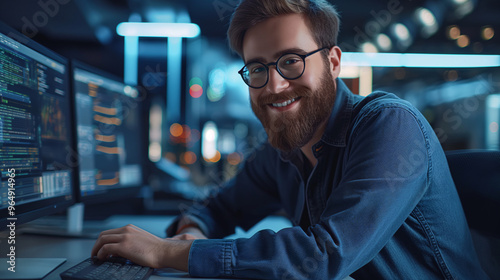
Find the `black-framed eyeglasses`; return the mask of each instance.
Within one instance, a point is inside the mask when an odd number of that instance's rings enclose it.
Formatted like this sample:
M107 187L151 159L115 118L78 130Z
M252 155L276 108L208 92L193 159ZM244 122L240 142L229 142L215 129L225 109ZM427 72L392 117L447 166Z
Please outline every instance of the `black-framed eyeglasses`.
M323 47L321 48L303 55L294 53L286 53L282 55L274 62L266 64L259 62L251 62L245 65L242 69L238 71L244 81L249 87L257 89L263 87L268 83L269 77L269 66L275 65L277 71L284 79L293 80L301 77L305 70L305 58L318 52L325 49L331 49L328 47Z

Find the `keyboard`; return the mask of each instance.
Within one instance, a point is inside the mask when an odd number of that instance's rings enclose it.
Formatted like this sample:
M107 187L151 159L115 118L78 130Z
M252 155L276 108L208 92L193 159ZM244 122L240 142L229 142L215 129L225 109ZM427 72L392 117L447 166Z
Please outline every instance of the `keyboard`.
M124 258L114 257L109 258L104 261L101 261L95 257L93 257L85 260L60 274L62 280L68 280L124 280L147 280L152 273L154 269L149 267L142 266L135 264Z

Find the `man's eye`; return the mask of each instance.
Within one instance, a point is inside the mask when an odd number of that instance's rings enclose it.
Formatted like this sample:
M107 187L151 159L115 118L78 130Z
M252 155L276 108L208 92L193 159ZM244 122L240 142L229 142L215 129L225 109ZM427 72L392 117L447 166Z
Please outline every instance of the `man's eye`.
M250 73L253 74L257 74L262 72L265 71L264 67L260 66L259 67L255 67L250 70Z
M291 65L299 62L299 59L297 58L289 58L285 60L284 64L287 65Z

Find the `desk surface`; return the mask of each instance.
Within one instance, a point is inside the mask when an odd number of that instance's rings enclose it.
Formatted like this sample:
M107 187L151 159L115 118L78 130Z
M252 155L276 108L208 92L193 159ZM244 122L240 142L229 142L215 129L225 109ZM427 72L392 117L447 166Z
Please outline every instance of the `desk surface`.
M94 239L85 239L61 237L42 236L27 234L18 234L16 237L16 258L66 258L67 261L43 279L46 280L60 280L59 274L89 257L90 253L95 241ZM101 225L103 230L133 224L161 237L165 237L165 229L175 217L167 216L114 216L109 219L102 222ZM237 229L235 234L227 238L249 237L258 231L264 229L270 229L276 231L291 225L289 221L281 217L269 217L264 220L247 232ZM150 280L161 279L189 279L187 273L177 271L169 269L156 271ZM5 233L4 231L0 239L0 253L1 258L5 258L9 247Z

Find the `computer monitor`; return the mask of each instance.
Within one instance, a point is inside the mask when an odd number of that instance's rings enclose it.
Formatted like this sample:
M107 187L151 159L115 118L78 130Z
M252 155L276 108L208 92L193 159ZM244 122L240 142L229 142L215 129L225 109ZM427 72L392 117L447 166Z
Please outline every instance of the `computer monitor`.
M78 164L78 187L77 201L87 204L95 202L107 202L118 199L137 195L143 184L142 160L143 155L141 112L142 106L137 88L124 84L121 79L110 74L77 61L72 61L75 124L77 140Z
M20 233L19 226L32 220L64 210L74 203L74 175L72 170L74 166L72 144L72 120L70 110L70 94L69 65L66 59L17 32L0 22L0 188L0 231L6 231L10 239ZM7 257L7 264L22 264L30 270L16 270L16 279L41 278L61 264L65 259L46 258L42 260L16 255L14 250L10 247ZM16 246L9 239L10 246Z
M73 181L72 142L70 104L69 64L66 59L26 37L0 22L0 170L1 174L0 195L0 230L5 230L8 224L21 224L65 209L74 203Z
M27 233L73 237L96 238L101 231L107 229L101 222L85 222L85 205L92 205L89 210L98 209L101 216L110 212L101 205L94 209L92 204L116 201L122 199L137 197L143 185L143 154L141 113L142 106L138 89L123 83L121 79L103 71L78 61L71 61L71 72L73 93L71 98L73 116L74 154L76 171L74 189L76 203L67 209L66 222L59 217L41 220L37 223L31 223L29 228L22 229Z

